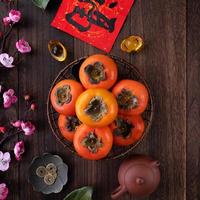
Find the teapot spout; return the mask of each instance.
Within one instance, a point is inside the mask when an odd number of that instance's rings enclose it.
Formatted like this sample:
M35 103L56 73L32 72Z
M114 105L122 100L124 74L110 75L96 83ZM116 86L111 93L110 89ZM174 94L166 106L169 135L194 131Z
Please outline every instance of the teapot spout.
M125 186L121 186L121 184L119 187L114 190L111 194L111 198L113 199L117 199L121 197L126 191L126 190Z

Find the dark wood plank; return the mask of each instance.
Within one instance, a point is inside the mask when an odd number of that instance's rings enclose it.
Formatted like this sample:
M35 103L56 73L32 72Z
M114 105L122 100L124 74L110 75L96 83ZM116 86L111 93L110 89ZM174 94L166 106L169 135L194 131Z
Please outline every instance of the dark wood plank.
M185 199L186 189L186 157L185 159L186 151L186 72L186 47L185 43L186 37L186 2L177 0L178 1L162 1L155 0L151 1L137 1L138 10L133 14L131 28L134 34L139 34L144 37L146 46L140 54L132 56L131 60L140 70L150 85L153 96L154 96L155 110L154 120L152 128L150 132L143 142L136 150L136 152L144 153L152 156L161 161L161 168L162 178L160 186L157 191L148 198L151 199L164 199L174 200L181 199Z
M200 78L200 46L199 42L200 34L200 30L199 26L200 22L200 2L197 0L188 1L188 7L187 14L188 20L187 31L187 200L195 200L200 199L200 192L199 194L200 182L199 178L200 176L200 149L199 138L200 140L199 132L200 126L199 122L200 116L200 94L199 90Z
M135 56L134 61L138 62L138 66L145 76L151 86L155 101L155 114L153 126L151 132L147 137L143 149L141 144L141 152L145 152L153 156L161 161L162 180L158 191L151 196L150 199L185 199L185 138L186 134L185 125L186 120L185 115L185 105L186 101L185 92L185 52L182 50L185 49L185 4L179 1L161 1L146 1L141 4L142 20L140 23L141 30L146 41L146 47L143 52L142 58ZM172 124L175 120L176 124ZM179 145L176 144L178 141Z

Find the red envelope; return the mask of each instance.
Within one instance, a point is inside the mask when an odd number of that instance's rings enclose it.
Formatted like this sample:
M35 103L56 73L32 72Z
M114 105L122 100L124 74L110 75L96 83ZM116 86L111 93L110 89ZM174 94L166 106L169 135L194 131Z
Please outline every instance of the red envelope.
M63 0L54 20L51 25L61 30L70 34L75 37L88 43L98 48L107 52L111 52L110 51L113 45L132 6L135 0Z

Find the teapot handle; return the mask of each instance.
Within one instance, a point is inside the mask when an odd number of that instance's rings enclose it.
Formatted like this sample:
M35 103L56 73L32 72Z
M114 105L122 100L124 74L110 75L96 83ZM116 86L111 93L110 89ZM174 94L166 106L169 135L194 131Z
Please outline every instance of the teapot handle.
M111 194L111 198L113 199L117 199L123 195L127 190L126 190L125 186L121 186L121 184L119 187L114 190Z

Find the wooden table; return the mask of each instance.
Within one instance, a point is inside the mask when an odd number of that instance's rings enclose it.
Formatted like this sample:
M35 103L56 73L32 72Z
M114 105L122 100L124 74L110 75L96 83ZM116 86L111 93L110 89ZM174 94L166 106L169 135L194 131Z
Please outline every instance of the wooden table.
M200 33L200 0L137 0L134 5L119 36L116 41L111 53L125 59L137 66L149 84L155 101L155 115L151 130L142 143L132 152L150 155L160 160L162 177L161 183L157 191L147 199L152 200L196 200L200 199L199 189L200 185L200 146L199 142L200 96L199 88L200 80L200 45L199 41ZM95 48L51 27L50 23L54 17L60 1L51 1L48 9L44 12L34 6L29 0L18 0L17 6L23 13L23 24L11 34L13 45L15 39L23 37L30 42L33 48L32 56L27 56L21 65L11 70L0 69L0 81L4 81L8 87L13 87L17 92L19 97L28 92L36 98L39 107L33 118L38 122L38 133L32 137L25 138L27 149L22 161L20 162L13 161L8 172L0 173L1 181L5 181L10 189L9 200L62 199L70 191L81 186L90 185L94 186L94 200L110 200L110 193L117 185L117 171L122 160L92 162L81 159L63 148L52 134L47 121L46 108L47 95L52 82L60 70L73 60L85 55L102 52ZM69 182L60 194L55 194L47 196L34 192L31 186L27 181L27 169L33 157L46 152L51 152L60 155L69 166ZM130 55L122 52L119 47L121 40L131 34L141 35L145 40L145 49L137 55ZM59 63L51 58L47 49L47 42L52 39L57 39L61 41L67 46L69 53L66 63ZM1 109L0 120L23 118L24 102L21 98L16 108L11 109L5 113ZM132 200L137 198L126 195L121 200ZM12 141L6 148L14 147ZM0 7L1 13L5 14Z

